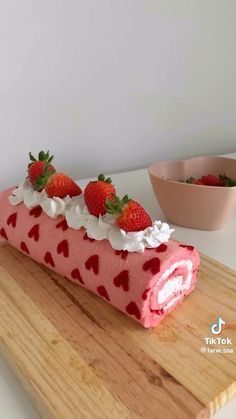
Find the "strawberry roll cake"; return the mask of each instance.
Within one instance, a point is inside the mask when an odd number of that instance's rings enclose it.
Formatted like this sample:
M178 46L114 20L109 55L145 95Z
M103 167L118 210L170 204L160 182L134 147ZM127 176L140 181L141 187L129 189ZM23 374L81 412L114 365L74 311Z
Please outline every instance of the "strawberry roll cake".
M31 155L31 162L29 166L27 179L16 188L8 188L0 194L0 236L14 247L63 276L95 293L114 306L140 323L147 328L154 327L194 289L199 265L199 255L193 246L182 244L169 240L172 231L167 224L152 220L148 214L140 204L126 196L122 199L118 199L115 188L110 179L100 175L97 181L89 182L84 191L68 176L57 171L51 164L49 153L40 152L37 160Z

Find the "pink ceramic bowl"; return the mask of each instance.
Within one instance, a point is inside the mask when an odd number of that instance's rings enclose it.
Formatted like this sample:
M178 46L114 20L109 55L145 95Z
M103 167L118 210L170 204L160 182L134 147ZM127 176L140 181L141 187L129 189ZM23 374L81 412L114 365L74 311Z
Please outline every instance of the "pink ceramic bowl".
M178 180L185 180L192 176L197 179L204 175L210 174L217 175L224 172L229 177L236 180L236 160L224 157L199 157L180 161L160 161L150 166L148 170L154 192L157 200L167 220L174 224L197 229L210 230L217 230L222 228L232 213L236 206L236 187L218 187L197 185L180 182Z

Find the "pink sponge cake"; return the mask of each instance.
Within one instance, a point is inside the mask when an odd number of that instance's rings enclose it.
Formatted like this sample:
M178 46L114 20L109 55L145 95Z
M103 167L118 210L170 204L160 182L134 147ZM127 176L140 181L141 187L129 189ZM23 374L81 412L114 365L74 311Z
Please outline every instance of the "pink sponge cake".
M105 214L92 215L84 202L89 202L86 189L84 193L75 196L53 197L46 195L45 190L36 190L28 181L15 190L11 187L0 194L0 233L3 239L7 240L11 245L63 276L95 293L114 306L140 323L147 328L154 327L188 295L194 288L196 284L196 276L199 265L199 255L193 246L181 244L168 240L171 231L165 223L153 222L140 231L138 224L144 220L149 223L147 215L143 217L140 208L137 216L137 208L134 204L136 214L136 230L132 231L122 230L116 222L123 222L124 209L119 212L119 216L114 214L114 199L107 203ZM126 227L131 222L130 206L125 218ZM95 190L93 205L93 211L96 206L97 198ZM107 185L97 184L98 189L107 189ZM125 206L127 210L127 198Z

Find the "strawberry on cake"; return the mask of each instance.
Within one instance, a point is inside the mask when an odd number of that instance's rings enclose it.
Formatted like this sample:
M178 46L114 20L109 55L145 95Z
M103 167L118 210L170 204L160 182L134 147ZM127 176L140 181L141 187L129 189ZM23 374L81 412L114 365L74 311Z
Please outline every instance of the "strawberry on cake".
M142 205L126 195L120 200L110 178L100 175L96 181L89 182L83 192L78 184L67 175L56 170L48 153L40 152L37 160L30 152L31 162L28 167L27 179L16 188L8 188L0 194L0 235L14 247L63 276L95 293L120 310L148 328L155 326L171 311L195 288L200 256L194 247L169 240L172 231L167 224L160 221L153 221Z

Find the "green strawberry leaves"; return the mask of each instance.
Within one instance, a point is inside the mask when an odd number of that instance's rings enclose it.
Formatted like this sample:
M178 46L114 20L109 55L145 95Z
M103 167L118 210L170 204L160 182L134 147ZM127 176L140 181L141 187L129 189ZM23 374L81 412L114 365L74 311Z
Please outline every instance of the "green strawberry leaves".
M121 200L118 196L114 195L112 202L109 198L106 198L105 204L106 210L109 214L121 214L124 206L125 205L130 201L132 200L126 194Z
M98 181L100 181L108 183L112 183L112 181L111 177L105 178L104 174L100 174L98 177Z
M231 187L236 186L236 180L230 178L226 176L225 172L224 174L220 174L219 177L219 178L222 182L223 180L224 186L228 186Z
M52 161L54 157L55 156L50 156L49 154L49 150L45 153L44 151L40 151L38 155L38 159L37 159L33 156L31 152L29 152L29 157L31 162L40 161L42 161L49 165Z

